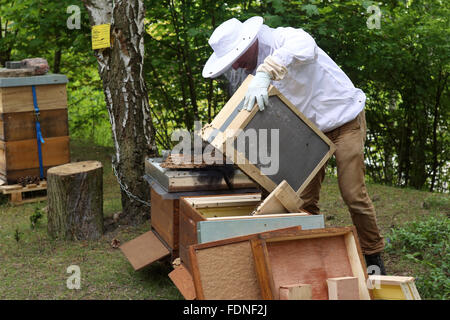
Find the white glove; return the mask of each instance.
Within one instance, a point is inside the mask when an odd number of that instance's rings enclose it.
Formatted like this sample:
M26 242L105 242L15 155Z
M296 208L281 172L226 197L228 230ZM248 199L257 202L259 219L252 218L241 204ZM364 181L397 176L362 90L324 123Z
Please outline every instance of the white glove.
M253 108L255 102L257 103L260 111L264 110L265 105L269 105L268 96L268 87L271 80L269 74L265 72L257 72L255 76L250 83L245 97L243 108L250 112Z

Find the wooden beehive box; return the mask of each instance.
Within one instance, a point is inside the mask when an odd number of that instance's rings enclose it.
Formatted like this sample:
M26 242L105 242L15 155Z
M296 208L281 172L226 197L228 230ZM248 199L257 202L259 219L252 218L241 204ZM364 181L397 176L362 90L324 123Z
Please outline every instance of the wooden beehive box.
M206 195L220 195L228 193L236 193L257 192L254 188L230 190L206 190L175 192L169 192L155 179L151 176L145 174L144 178L149 185L149 191L151 195L151 230L144 234L128 242L121 246L121 250L130 262L135 270L139 270L167 256L172 260L176 259L179 255L179 241L180 237L179 224L179 203L181 197L188 197Z
M288 100L273 86L269 86L269 105L261 113L255 104L251 112L242 109L246 92L252 77L250 74L210 124L205 125L202 129L201 137L223 153L244 172L268 192L272 192L284 179L300 195L304 189L335 151L335 146L329 139ZM261 148L261 143L266 144L268 149ZM240 141L245 148L240 148ZM272 141L278 137L279 141ZM274 163L278 162L278 168Z
M179 243L179 254L182 261L190 271L189 246L199 243L203 243L241 236L243 235L296 226L301 226L304 230L324 227L324 220L322 215L316 215L314 216L300 210L298 213L288 213L272 214L253 216L251 214L261 202L261 194L242 194L238 195L209 196L187 197L182 197L179 206L179 230L180 234Z
M42 145L42 161L45 175L48 168L70 162L69 138L68 125L66 84L68 81L65 75L46 75L42 76L0 78L0 179L12 183L16 183L18 178L28 176L40 176L38 150L36 135L36 118L33 100L32 86L35 86L42 135L45 141Z
M183 169L179 170L175 169L162 168L163 158L147 158L145 162L145 168L146 174L156 181L166 191L171 193L191 191L198 191L229 190L230 186L228 186L224 176L225 173L232 189L240 189L257 188L257 185L238 169L228 167L224 171L216 168L212 169L190 170Z
M327 280L339 277L352 277L357 279L357 294L360 300L371 300L372 296L367 287L367 277L366 268L354 227L341 227L339 228L324 228L307 230L279 229L267 232L193 245L189 247L189 251L191 262L191 272L195 288L197 299L280 299L280 289L299 284L311 286L311 300L328 300Z

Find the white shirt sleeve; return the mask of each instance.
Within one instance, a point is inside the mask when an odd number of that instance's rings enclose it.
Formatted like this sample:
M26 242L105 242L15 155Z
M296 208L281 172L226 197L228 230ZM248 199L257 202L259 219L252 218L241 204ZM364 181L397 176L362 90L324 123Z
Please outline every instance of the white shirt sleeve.
M301 29L295 29L290 27L284 28L280 27L275 30L273 35L276 49L274 51L271 55L275 62L285 67L289 67L293 64L307 64L316 60L318 55L318 47L315 41L308 33Z

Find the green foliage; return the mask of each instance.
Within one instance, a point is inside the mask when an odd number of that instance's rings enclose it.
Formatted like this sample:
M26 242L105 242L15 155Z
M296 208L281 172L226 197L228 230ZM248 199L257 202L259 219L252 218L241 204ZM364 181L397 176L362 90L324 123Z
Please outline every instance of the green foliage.
M272 27L287 26L302 28L312 34L319 46L327 52L349 76L357 87L361 88L367 94L366 113L368 128L366 155L367 171L372 181L388 184L441 191L446 190L446 181L450 179L448 167L450 155L448 78L450 66L448 17L450 16L449 3L423 0L406 2L398 1L294 1L272 0L268 1L196 2L146 1L147 7L153 9L147 12L149 39L146 43L146 69L149 75L146 79L148 83L158 144L166 148L171 148L170 133L176 128L182 127L192 129L193 119L208 121L217 113L227 100L227 89L221 79L212 81L201 78L201 70L212 51L207 42L209 36L217 25L229 18L234 17L243 20L254 15L263 15L266 24ZM374 12L368 9L373 5L379 6L381 14L380 29L368 29L367 22Z
M146 24L144 76L148 90L156 141L160 149L170 149L173 145L170 134L177 128L193 129L194 121L210 122L230 97L226 81L221 77L215 80L205 79L201 76L202 69L212 52L208 40L215 27L227 19L234 17L242 21L254 15L263 16L265 23L271 27L287 27L302 28L312 34L318 44L344 71L357 87L361 88L367 95L366 116L368 127L366 147L367 173L371 181L433 191L448 191L450 147L450 105L448 80L450 72L449 26L450 2L429 0L400 1L396 0L379 1L353 0L331 1L312 0L296 1L280 0L258 1L203 1L143 0L146 9ZM52 1L48 0L0 0L0 62L34 56L42 56L48 60L52 70L67 74L70 81L68 87L70 135L76 138L106 146L112 146L109 119L105 106L102 84L97 74L97 65L90 46L90 30L88 16L81 0ZM69 30L66 25L69 15L66 11L69 5L78 5L81 10L81 30ZM374 12L368 9L374 5L381 9L380 29L368 29L367 22Z
M0 0L0 65L9 60L19 60L31 57L43 57L47 59L51 71L63 73L69 78L68 89L68 103L70 134L72 138L80 139L105 146L112 146L111 132L110 125L100 79L98 75L95 57L93 56L90 46L90 27L87 14L81 0L67 0L57 1L43 0L39 1L29 0ZM71 14L67 12L67 8L73 4L80 8L80 29L70 30L67 26L67 20Z
M103 146L113 146L111 131L111 127L103 91L102 90L102 84L97 71L93 66L92 67L77 71L82 73L82 76L73 74L69 71L68 76L73 79L68 86L68 104L69 118L70 134L73 138ZM86 58L86 62L88 63L90 59Z
M14 238L17 243L20 241L21 235L24 233L20 231L18 227L17 226L14 232Z
M432 209L443 213L450 214L450 196L441 194L432 194L424 200L423 207L427 209Z
M40 220L43 216L42 212L40 208L35 208L34 212L30 217L30 226L33 231L38 224Z
M68 48L75 48L75 50L83 50L89 46L89 29L88 17L83 7L81 0L64 0L60 1L42 0L38 1L30 0L0 0L0 25L2 25L2 31L3 37L0 37L0 63L2 64L7 60L19 60L30 57L37 56L41 56L47 59L51 65L53 70L59 70L59 63L56 58L59 52L65 51ZM71 30L67 28L67 20L70 16L67 12L67 7L71 5L77 5L81 11L81 30Z
M398 255L402 259L411 264L416 273L416 283L419 292L423 298L430 299L442 299L446 300L450 298L450 250L449 246L450 226L450 221L446 216L438 215L431 215L417 221L410 222L401 227L392 229L388 237L388 243L386 247L386 252L392 254Z
M147 10L145 68L146 80L149 91L152 115L156 131L156 139L160 148L168 149L172 148L171 133L176 129L183 128L193 130L195 120L210 122L219 109L227 100L226 94L222 83L204 79L201 74L204 64L211 53L208 40L215 27L225 20L235 16L240 17L242 1L219 2L201 1L194 2L158 1L144 1L146 7L152 10Z

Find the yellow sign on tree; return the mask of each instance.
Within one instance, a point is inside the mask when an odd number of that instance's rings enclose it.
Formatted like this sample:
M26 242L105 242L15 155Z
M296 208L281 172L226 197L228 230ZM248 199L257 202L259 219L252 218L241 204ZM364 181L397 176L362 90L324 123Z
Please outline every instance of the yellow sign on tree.
M103 24L101 25L97 25L92 27L92 49L97 49L110 48L110 24Z

